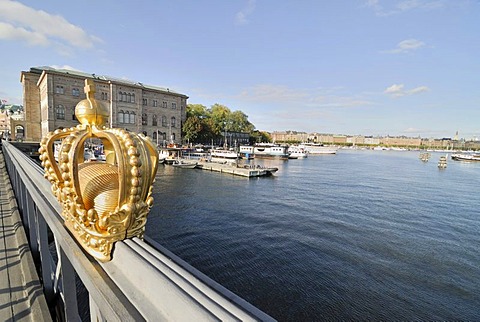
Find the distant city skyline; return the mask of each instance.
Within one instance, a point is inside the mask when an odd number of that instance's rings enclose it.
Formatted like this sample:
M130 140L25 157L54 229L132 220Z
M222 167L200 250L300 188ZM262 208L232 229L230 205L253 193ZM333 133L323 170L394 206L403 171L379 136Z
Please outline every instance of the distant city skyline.
M411 138L434 139L443 139L460 140L479 141L478 137L467 138L463 137L457 132L451 136L434 137L430 136L428 137L423 137L420 135L415 136L409 135L384 135L362 134L338 133L329 133L317 131L307 132L303 131L289 130L275 130L270 132L270 133L293 132L310 134L331 135L336 136L359 137L406 137Z
M285 1L259 0L159 2L152 0L129 4L108 0L97 2L20 1L0 0L0 39L2 43L1 60L0 98L10 104L22 104L22 88L19 80L21 71L34 66L49 66L114 76L172 89L190 96L188 103L210 106L216 103L244 112L259 130L272 132L291 130L334 134L391 136L453 137L458 130L460 138L471 139L480 136L480 97L478 76L480 72L480 5L478 1L415 0Z

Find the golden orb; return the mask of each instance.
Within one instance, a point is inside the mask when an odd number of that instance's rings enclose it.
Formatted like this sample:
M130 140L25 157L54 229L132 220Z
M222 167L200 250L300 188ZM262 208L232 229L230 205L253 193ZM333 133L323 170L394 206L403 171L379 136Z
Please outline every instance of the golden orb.
M106 124L109 116L109 109L107 105L103 102L95 100L94 96L95 92L95 86L93 80L87 79L85 81L85 90L87 98L81 101L76 105L75 110L75 115L79 122L84 125L94 125L101 126Z

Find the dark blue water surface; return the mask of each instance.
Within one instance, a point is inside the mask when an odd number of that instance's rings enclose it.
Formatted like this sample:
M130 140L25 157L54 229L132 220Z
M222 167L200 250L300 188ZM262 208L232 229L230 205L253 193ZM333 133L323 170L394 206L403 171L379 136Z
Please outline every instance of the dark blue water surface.
M447 169L439 170L437 164L440 154L433 153L429 163L421 163L418 152L394 151L362 151L340 150L337 155L311 156L303 160L275 161L255 161L278 167L279 171L272 177L250 179L201 170L181 169L160 165L154 189L155 204L148 218L146 234L154 239L209 276L278 320L288 321L339 320L480 320L480 163L465 163L449 160Z

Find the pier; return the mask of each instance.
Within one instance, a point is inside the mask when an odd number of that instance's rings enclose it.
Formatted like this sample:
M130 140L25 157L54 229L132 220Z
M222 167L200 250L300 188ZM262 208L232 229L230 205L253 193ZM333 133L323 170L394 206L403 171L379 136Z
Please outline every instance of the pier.
M242 166L235 163L229 163L207 162L202 161L197 163L197 167L203 170L215 171L216 172L225 173L249 178L251 177L270 176L279 169L277 168L271 168L248 166L249 165Z
M0 156L0 202L1 206L0 277L0 319L7 321L25 320L40 321L58 320L63 321L89 320L94 321L160 321L203 321L218 320L241 321L275 321L271 317L209 278L157 243L146 236L142 239L134 238L117 241L112 253L112 260L105 262L98 261L83 250L66 228L61 215L61 207L51 191L51 184L43 177L43 169L26 153L22 152L20 145L4 142Z

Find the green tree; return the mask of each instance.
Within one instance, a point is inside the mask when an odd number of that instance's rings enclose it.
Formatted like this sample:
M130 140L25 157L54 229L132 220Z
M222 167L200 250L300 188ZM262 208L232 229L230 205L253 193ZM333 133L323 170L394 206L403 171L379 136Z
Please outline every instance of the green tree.
M211 118L204 118L206 119L202 119L202 130L199 135L198 139L203 143L207 143L212 142L210 141L216 137L213 133L213 123Z
M250 133L254 131L255 128L253 124L248 121L248 116L242 112L240 111L234 111L229 115L229 119L231 127L230 131L241 132Z
M255 130L250 133L250 144L252 144L264 142L270 142L272 141L271 137L267 132Z
M198 116L194 115L187 118L183 125L182 129L183 133L183 137L188 141L194 142L200 135L200 134L203 130L202 121Z
M216 103L209 110L212 121L213 130L215 136L221 136L224 131L230 131L230 116L231 112L229 108L223 105Z
M184 138L189 141L206 143L212 140L217 140L223 137L225 131L248 133L255 136L255 142L264 142L269 140L263 134L255 133L255 127L252 123L248 121L248 116L244 113L240 111L236 111L232 112L227 106L217 103L208 108L200 104L188 104L186 111L187 118L183 125L182 129Z
M208 117L208 114L207 107L201 104L187 104L186 113L187 118L194 116L195 116L202 119Z

